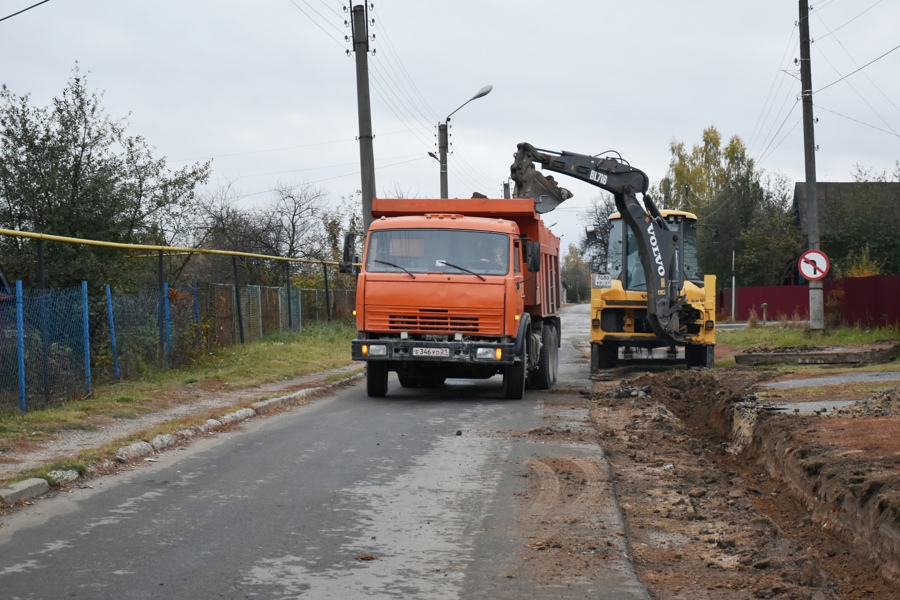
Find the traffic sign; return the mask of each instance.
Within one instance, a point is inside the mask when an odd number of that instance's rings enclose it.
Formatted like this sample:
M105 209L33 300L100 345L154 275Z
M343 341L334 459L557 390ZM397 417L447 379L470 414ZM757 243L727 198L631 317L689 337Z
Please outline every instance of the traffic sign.
M828 273L830 266L828 258L822 251L816 250L808 250L801 255L798 264L798 268L802 277L810 281L822 280Z

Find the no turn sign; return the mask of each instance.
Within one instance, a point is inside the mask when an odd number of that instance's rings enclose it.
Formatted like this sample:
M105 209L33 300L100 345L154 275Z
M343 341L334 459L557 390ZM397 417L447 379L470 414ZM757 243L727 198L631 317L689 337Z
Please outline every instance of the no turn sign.
M802 254L798 262L798 266L801 276L810 281L822 280L828 273L830 266L829 260L825 254L818 250L808 250Z

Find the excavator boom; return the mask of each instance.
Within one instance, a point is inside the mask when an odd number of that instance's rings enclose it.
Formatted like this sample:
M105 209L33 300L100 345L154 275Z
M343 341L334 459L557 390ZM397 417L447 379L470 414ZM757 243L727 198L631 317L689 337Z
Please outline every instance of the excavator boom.
M685 306L685 299L681 292L684 279L678 255L678 232L671 230L647 191L649 187L649 180L646 174L620 158L591 156L568 152L557 152L538 149L527 143L519 143L510 176L515 183L514 197L534 197L536 212L548 212L573 195L567 189L561 188L552 176L543 175L533 164L539 162L542 169L570 176L612 193L618 210L635 235L642 261L647 285L648 320L656 335L664 339L684 343L689 340L681 328L679 311ZM637 197L637 193L642 195L643 203Z

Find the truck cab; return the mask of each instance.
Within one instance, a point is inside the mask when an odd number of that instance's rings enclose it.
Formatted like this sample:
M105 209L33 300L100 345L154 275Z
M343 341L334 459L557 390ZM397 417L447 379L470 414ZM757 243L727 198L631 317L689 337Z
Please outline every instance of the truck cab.
M504 398L521 398L526 385L547 389L555 383L561 297L559 266L559 242L535 213L533 199L483 199L423 200L373 199L373 221L368 231L357 286L356 318L358 333L351 345L352 358L367 363L367 392L375 398L387 394L389 372L396 372L402 387L431 387L443 384L447 378L488 378L502 373Z

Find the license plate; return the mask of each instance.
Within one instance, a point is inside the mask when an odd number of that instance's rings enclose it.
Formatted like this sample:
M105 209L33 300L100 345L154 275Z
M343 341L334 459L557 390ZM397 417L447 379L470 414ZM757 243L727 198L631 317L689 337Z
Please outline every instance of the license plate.
M412 355L415 356L442 357L449 357L449 348L421 348L417 347L412 349Z
M593 274L593 288L603 288L603 289L611 287L611 276L608 274Z

